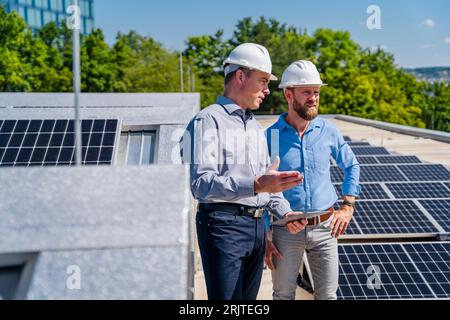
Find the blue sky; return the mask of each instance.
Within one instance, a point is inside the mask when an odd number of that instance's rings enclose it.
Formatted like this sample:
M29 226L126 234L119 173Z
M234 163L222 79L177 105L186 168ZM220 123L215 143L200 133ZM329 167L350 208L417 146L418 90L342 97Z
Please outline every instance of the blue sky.
M364 47L374 47L379 45L395 55L397 64L403 67L450 66L450 0L344 0L338 1L324 0L315 2L299 0L224 0L220 1L206 0L95 0L95 12L96 26L104 31L107 42L112 44L118 31L125 33L133 29L143 35L150 36L160 42L168 49L181 49L185 47L184 41L190 36L212 34L219 29L224 29L226 38L231 37L238 20L249 16L256 19L262 16L269 18L273 17L279 21L297 27L306 28L310 34L319 27L350 31L355 41ZM369 30L365 24L370 15L366 11L371 4L380 6L381 14L381 30Z

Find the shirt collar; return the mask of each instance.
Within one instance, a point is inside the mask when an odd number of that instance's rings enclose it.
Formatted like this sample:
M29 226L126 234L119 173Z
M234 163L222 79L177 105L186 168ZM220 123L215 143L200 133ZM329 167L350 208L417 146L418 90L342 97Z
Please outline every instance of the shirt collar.
M251 119L253 117L253 113L249 110L245 110L243 109L232 100L227 97L223 96L219 96L216 101L216 103L222 105L227 112L231 115L231 114L235 113L241 116L245 114L247 119Z
M295 130L290 124L286 122L285 118L287 117L288 113L286 112L279 116L279 118L277 122L277 125L280 130L282 130L286 128L291 128L289 129ZM315 128L320 128L322 125L322 121L320 117L319 116L310 122L309 126L305 133L306 133L314 129Z

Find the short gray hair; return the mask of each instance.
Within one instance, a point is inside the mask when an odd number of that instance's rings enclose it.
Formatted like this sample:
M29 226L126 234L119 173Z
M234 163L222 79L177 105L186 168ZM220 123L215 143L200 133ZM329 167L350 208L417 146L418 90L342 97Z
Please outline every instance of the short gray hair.
M242 70L247 77L251 76L252 70L249 69L241 66L238 66L238 68L232 71L227 73L225 76L225 85L227 85L233 78L235 74L238 70ZM228 66L230 65L226 65L225 68Z

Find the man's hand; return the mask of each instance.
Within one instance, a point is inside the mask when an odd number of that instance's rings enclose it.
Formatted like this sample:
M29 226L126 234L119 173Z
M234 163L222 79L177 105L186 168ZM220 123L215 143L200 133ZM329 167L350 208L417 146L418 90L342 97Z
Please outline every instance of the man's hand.
M286 226L287 230L292 234L294 234L298 233L304 229L306 227L307 223L307 219L301 219L303 220L292 221L287 223ZM296 212L290 212L285 215L286 217L289 216L294 215L299 213Z
M255 193L262 193L264 192L275 193L290 189L299 184L303 181L303 176L300 172L296 171L282 171L284 172L277 171L280 163L280 158L277 156L275 160L272 164L268 169L264 175L260 176L256 176L254 182L254 189Z
M269 269L271 270L275 270L275 265L273 260L274 256L278 259L283 259L283 257L271 240L268 239L270 238L266 236L265 255L265 262Z
M346 230L353 216L354 210L355 209L351 206L343 205L339 210L334 212L332 222L330 223L331 235L336 238L337 238L346 232Z

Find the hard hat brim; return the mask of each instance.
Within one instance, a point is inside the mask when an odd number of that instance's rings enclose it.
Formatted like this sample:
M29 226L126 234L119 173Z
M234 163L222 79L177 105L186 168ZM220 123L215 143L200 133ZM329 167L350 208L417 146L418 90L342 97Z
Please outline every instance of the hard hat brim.
M228 60L225 60L223 64L224 66L229 65L231 66L232 65L245 68L249 70L256 70L270 75L269 79L272 81L275 81L279 79L274 75L270 73L269 73L265 70L257 69L259 68L250 67L247 65L227 59ZM238 68L234 68L231 72L235 71ZM225 74L226 76L226 73Z
M306 87L317 86L321 87L326 86L328 85L325 83L320 83L315 84L313 83L311 84L307 84L291 85L281 85L280 83L279 88L282 89L289 88L302 87Z

